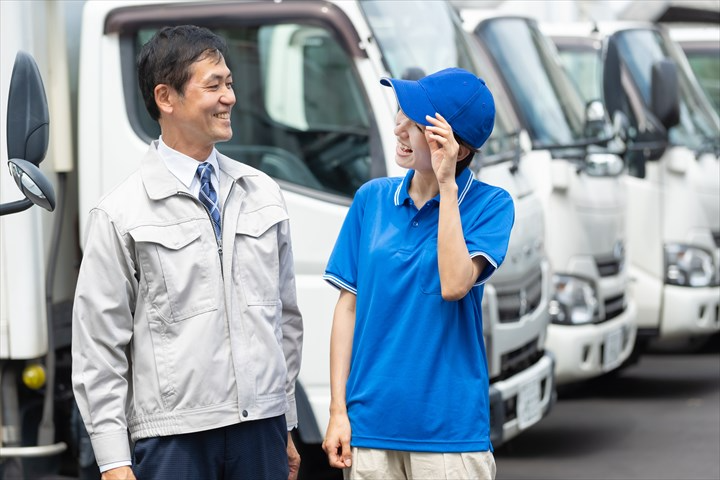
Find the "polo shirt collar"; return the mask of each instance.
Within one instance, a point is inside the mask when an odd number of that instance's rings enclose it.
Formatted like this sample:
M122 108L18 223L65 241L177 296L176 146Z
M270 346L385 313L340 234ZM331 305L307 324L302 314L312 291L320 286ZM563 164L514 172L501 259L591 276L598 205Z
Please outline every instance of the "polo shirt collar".
M408 189L415 172L413 170L409 170L397 188L394 197L394 202L395 206L400 206L405 204L411 200ZM461 205L472 184L473 178L472 172L469 168L465 168L455 179L458 187L458 205ZM440 201L439 194L431 200Z
M401 182L397 188L394 197L394 202L395 206L400 206L405 204L410 201L411 197L409 195L408 189L411 181L414 175L414 170L408 170L406 175Z

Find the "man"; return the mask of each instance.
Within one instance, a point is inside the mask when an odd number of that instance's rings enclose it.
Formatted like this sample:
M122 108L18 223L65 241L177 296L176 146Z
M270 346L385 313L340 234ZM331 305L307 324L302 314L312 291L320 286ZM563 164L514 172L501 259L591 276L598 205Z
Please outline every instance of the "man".
M301 358L302 320L297 307L288 216L280 190L267 175L219 154L213 145L232 138L230 115L235 101L231 73L225 62L226 42L208 30L194 26L164 27L143 47L138 60L138 78L147 109L161 127L161 137L152 143L138 170L112 191L91 211L73 311L73 387L104 479L210 479L237 478L282 480L296 477L300 459L288 431L297 424L294 390ZM135 448L131 454L128 431Z
M490 441L488 375L482 328L483 285L504 260L514 219L513 201L506 190L476 181L468 167L476 150L484 144L493 129L495 112L493 97L482 79L463 69L447 68L416 81L384 78L381 83L394 89L399 105L394 131L397 141L395 163L409 171L405 177L373 179L357 191L327 266L325 278L341 291L335 310L331 336L331 395L330 418L323 446L331 466L348 469L346 478L354 480L379 479L494 479L496 469Z

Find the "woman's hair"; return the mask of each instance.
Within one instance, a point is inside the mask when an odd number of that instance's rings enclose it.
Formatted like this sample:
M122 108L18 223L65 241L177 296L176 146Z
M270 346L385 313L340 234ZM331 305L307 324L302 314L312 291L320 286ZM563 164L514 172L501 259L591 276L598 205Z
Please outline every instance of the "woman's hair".
M456 170L455 177L459 176L472 162L476 154L479 150L472 147L464 140L455 133L453 132L454 137L458 144L463 146L468 149L469 152L466 157L458 161L456 165Z

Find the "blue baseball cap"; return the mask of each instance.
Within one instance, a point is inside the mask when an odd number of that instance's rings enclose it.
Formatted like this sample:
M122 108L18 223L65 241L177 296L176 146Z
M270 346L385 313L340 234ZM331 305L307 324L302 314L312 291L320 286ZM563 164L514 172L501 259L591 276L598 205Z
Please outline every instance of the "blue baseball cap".
M380 80L381 85L393 87L399 106L406 116L415 122L427 126L431 125L425 118L426 114L434 118L436 112L441 114L448 122L455 133L475 149L480 148L489 137L494 127L495 107L493 96L482 79L461 68L448 68L416 80L404 80L385 77Z

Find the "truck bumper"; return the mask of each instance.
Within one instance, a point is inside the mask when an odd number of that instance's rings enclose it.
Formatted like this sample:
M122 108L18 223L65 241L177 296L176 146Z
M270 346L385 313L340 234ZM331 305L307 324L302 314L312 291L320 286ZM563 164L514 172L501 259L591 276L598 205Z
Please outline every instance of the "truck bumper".
M498 447L536 423L548 414L555 400L554 369L554 359L551 353L546 351L544 355L534 364L530 367L505 380L495 382L490 385L491 439L494 447Z
M663 307L661 311L660 334L661 338L685 337L711 334L720 331L720 287L683 287L671 285L664 285Z
M637 314L635 302L628 302L628 306L622 314L608 321L596 324L580 325L565 325L551 324L548 328L546 347L555 354L556 362L556 383L560 385L595 377L618 368L631 354L634 346L637 329L635 320Z

